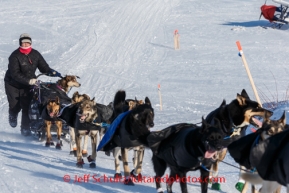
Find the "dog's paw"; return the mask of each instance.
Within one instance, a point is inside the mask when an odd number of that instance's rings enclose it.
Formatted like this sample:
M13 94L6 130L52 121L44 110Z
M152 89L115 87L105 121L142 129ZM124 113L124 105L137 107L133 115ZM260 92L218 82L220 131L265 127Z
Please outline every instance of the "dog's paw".
M137 175L135 175L134 168L130 173L131 177L132 177L139 182L142 181L142 174L140 173Z
M120 173L115 173L114 178L115 179L121 179L122 178L122 174Z
M132 178L127 178L129 179L125 179L124 182L125 185L129 185L134 186L135 185L131 179Z
M83 158L81 161L76 163L76 166L79 168L83 168L84 163Z
M61 144L58 144L54 147L57 149L61 150Z
M89 164L89 167L92 168L96 168L96 164L93 162Z
M54 143L52 142L46 142L45 145L47 147L54 146Z
M211 188L214 190L221 190L221 184L219 183L213 183Z
M96 161L90 157L92 156L90 154L87 158L88 162L89 162Z
M244 187L244 183L240 182L238 182L239 183L236 183L235 187L239 192L243 192L242 191Z

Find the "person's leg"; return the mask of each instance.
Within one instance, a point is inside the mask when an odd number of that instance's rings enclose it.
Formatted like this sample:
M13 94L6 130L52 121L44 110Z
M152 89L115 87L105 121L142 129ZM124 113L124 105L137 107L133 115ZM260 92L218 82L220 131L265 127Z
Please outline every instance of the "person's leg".
M29 88L27 89L21 89L20 94L20 105L22 109L21 127L21 130L25 130L30 131L30 126L29 109L32 98L32 91L31 93ZM30 133L31 132L27 132L27 133L23 135L29 135Z
M12 86L5 82L5 93L6 93L9 106L9 123L11 127L16 127L17 125L17 118L19 111L20 113L21 108L19 98L20 94L20 90Z

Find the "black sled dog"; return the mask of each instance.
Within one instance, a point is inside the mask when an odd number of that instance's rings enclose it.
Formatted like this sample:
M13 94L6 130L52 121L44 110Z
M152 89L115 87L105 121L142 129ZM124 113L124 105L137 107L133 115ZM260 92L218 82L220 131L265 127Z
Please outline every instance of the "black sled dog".
M245 135L246 128L250 124L258 128L260 128L263 123L256 118L260 117L264 118L266 113L269 117L273 113L261 107L259 103L250 99L246 91L243 88L241 94L237 93L236 99L232 100L229 104L226 104L225 99L220 106L220 107L209 113L205 120L209 123L213 125L215 119L218 119L220 121L222 130L225 135L226 135L223 140L222 145L226 147L233 142L239 139ZM212 172L211 176L217 177L218 173L218 166L219 162L225 158L227 152L227 148L225 148L221 151L220 151L214 156L213 163L211 170ZM213 189L220 190L220 183L213 183L212 186Z
M257 170L259 173L253 173L245 172L241 173L241 177L245 180L253 184L262 184L261 193L267 193L275 191L278 187L278 183L287 186L289 183L288 177L289 175L288 171L289 167L288 166L289 158L288 153L289 147L288 138L289 134L288 130L284 131L286 128L286 124L285 111L279 120L270 120L267 115L261 128L254 133L247 135L236 141L232 143L228 146L228 150L230 154L236 162L245 167L249 170L253 171ZM252 185L252 191L256 192L255 191L255 187ZM272 182L262 180L262 178L266 179Z
M123 163L124 173L125 177L124 184L129 185L135 185L130 177L130 173L128 165L128 150L131 148L137 147L142 145L147 146L147 142L146 137L150 134L150 130L154 125L154 110L148 97L146 97L143 104L139 104L139 100L135 102L132 110L128 110L130 109L129 101L125 99L126 95L125 91L121 90L115 94L113 105L114 105L114 111L113 115L114 119L99 145L97 150L109 151L120 146L121 150L121 156ZM133 158L138 160L138 166L136 167L141 167L143 155L139 158ZM116 171L119 166L116 163L115 167ZM118 177L118 173L116 173L114 177Z
M200 170L201 176L198 180L201 184L201 192L206 193L208 188L209 176L209 169L211 166L211 159L217 151L223 150L222 142L224 135L222 131L220 122L216 120L214 125L207 124L205 120L202 117L202 126L200 127L193 124L180 123L169 127L160 131L152 132L147 138L149 145L153 151L153 155L152 159L154 170L156 174L155 179L157 192L164 192L161 188L161 178L164 174L168 166L170 169L169 179L167 181L167 192L172 193L172 186L175 181L179 181L182 193L187 193L187 182L189 179L186 175L188 171L193 171Z

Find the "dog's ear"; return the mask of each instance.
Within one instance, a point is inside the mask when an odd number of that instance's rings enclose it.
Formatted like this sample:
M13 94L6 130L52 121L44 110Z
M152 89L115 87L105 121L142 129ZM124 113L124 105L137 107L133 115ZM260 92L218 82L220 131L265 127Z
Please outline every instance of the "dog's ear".
M93 106L94 105L97 103L93 100L95 100L95 97L94 97L89 101L93 102Z
M244 88L241 92L241 96L242 96L247 99L250 99L245 89Z
M283 124L285 127L286 123L286 111L284 111L282 116L281 117L278 121L278 122Z
M139 104L137 98L138 97L135 97L134 104L134 105L136 108ZM132 102L131 104L133 105Z
M88 95L84 94L83 95L84 99L90 100L90 97Z
M79 95L79 94L77 90L76 93L75 91L72 97L80 96Z
M201 134L204 134L208 126L207 123L203 117L202 115L202 127L200 131Z
M237 97L236 98L240 106L242 106L246 105L246 98L241 95L237 93Z
M149 98L147 96L145 99L145 104L147 104L151 106L151 103Z
M224 98L220 106L218 107L222 107L226 105L226 102Z
M67 82L71 81L73 78L73 77L69 75L68 74L65 78Z
M58 96L57 95L55 100L56 104L60 104L60 100Z

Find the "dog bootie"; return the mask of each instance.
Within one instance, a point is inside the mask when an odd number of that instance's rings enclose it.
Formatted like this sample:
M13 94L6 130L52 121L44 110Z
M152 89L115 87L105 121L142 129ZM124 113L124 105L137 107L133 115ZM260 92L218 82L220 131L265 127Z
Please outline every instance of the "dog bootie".
M219 183L213 183L211 188L214 190L221 190L221 184Z
M235 187L239 192L243 192L242 191L244 187L244 183L240 182L238 182L239 183L236 183Z
M17 114L16 116L9 114L9 123L11 127L15 128L17 125Z

